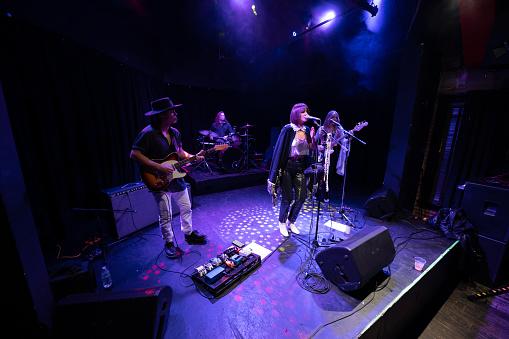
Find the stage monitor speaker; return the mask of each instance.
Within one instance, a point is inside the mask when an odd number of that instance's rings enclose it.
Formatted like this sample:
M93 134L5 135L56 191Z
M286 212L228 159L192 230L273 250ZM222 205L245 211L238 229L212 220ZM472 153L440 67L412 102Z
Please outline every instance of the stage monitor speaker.
M320 252L316 255L315 259L325 277L342 290L349 291L360 289L372 278L385 267L391 264L395 256L395 249L388 229L382 226L366 227L353 235L348 239L334 246Z
M113 212L111 217L113 225L110 233L118 238L122 238L141 229L158 222L158 207L151 193L143 182L136 182L104 190L102 192L106 194L109 199L110 204L106 207L118 212ZM176 202L172 198L172 216L180 212L179 208ZM190 185L188 184L187 190L192 202Z
M76 294L65 297L56 305L53 326L54 338L139 338L156 339L163 338L168 321L172 296L172 289L167 285L158 287L128 291Z
M383 189L376 192L365 202L364 207L370 216L377 218L384 219L390 218L398 206L398 199L394 191L390 189Z

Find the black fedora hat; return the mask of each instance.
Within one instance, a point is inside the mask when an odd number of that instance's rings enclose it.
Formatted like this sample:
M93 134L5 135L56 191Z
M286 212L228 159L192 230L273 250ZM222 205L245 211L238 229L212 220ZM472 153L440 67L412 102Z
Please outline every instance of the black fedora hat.
M144 114L145 116L149 116L161 113L173 108L178 107L183 105L181 104L174 105L172 101L167 97L166 97L151 102L151 106L152 110Z

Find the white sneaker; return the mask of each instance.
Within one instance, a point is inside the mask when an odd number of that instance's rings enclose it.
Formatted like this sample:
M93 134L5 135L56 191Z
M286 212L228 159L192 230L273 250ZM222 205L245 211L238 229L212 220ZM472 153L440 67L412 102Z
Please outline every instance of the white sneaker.
M281 222L279 223L280 233L285 237L289 237L289 235L286 225L286 223L281 223Z
M300 232L297 227L296 227L294 223L289 223L290 231L295 234L297 235L301 233Z

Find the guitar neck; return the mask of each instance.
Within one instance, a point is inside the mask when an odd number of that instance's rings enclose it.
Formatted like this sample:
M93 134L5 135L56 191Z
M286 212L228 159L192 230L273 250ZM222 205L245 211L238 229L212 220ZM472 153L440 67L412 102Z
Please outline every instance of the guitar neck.
M194 155L193 157L187 158L176 163L172 166L176 169L180 169L183 166L187 164L196 160L198 156L199 155ZM202 155L205 155L214 151L215 151L215 148L211 148L207 150L206 150L204 154Z

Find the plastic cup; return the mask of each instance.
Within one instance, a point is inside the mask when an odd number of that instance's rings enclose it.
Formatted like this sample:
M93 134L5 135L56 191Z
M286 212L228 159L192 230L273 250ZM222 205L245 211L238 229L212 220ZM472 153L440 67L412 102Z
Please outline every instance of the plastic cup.
M423 258L419 257L415 257L415 269L419 271L422 271L423 268L426 262L427 261Z

